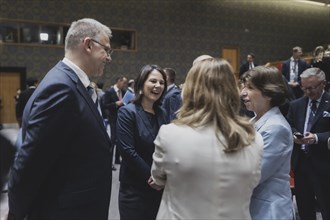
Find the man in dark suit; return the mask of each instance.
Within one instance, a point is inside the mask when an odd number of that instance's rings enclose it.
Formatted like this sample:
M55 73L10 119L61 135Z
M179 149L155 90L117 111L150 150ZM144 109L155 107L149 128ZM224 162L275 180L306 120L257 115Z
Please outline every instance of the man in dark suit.
M291 160L295 183L295 193L300 219L316 219L315 204L315 197L319 205L323 219L330 219L329 211L330 207L330 151L327 146L330 133L330 94L324 90L326 83L324 72L318 68L309 68L300 75L302 88L306 96L302 97L291 102L287 118L292 128L295 143Z
M254 61L255 57L254 53L250 53L252 52L248 53L247 57L246 62L241 65L240 68L239 77L240 77L246 72L251 69L252 69L257 66L258 66Z
M162 106L166 111L167 113L167 121L171 121L176 118L176 114L177 110L181 107L182 102L181 95L181 91L175 84L175 80L176 74L174 69L170 68L164 68L167 78L167 91L164 98Z
M127 83L127 78L123 76L119 76L116 80L116 84L113 86L107 91L105 93L102 97L102 106L103 110L106 114L109 121L110 126L111 130L111 140L113 145L113 149L115 148L116 142L116 131L117 113L119 108L124 105L123 102L122 98L124 97L126 91ZM120 154L116 147L115 154L115 162L116 164L120 164ZM113 165L112 169L116 171L116 169Z
M111 51L110 44L111 30L106 26L93 19L82 19L72 23L65 39L65 58L49 71L39 85L29 100L23 113L22 132L22 141L12 169L9 181L9 219L15 219L22 220L27 217L27 219L108 219L111 188L111 142L104 126L102 118L97 106L98 101L95 92L90 86L89 77L93 76L102 75L105 65L111 61Z
M292 49L292 57L289 59L283 62L282 67L282 73L288 81L288 85L291 87L293 92L295 96L295 98L299 98L303 95L303 91L300 88L300 80L301 82L300 76L302 72L306 70L308 66L305 61L301 59L302 53L303 55L302 48L297 46Z
M16 118L20 127L21 127L23 112L26 104L36 88L39 80L34 77L31 77L26 80L26 83L28 87L28 88L19 94L16 104Z

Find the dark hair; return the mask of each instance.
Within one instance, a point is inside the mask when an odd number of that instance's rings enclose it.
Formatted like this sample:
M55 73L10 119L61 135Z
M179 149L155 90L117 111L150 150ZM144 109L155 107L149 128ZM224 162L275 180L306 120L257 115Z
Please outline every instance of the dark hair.
M134 101L132 102L141 104L143 95L142 93L144 85L150 73L154 70L156 70L160 72L163 77L164 81L164 88L163 92L161 96L154 104L154 106L159 105L160 105L163 97L167 89L166 75L164 71L160 66L156 65L152 65L148 64L148 65L143 66L140 73L135 80L134 88L135 96Z
M258 66L250 70L243 74L241 78L245 84L250 84L257 89L261 91L262 94L266 96L272 98L270 103L272 107L284 105L288 96L288 91L283 78L282 75L276 67L270 67Z
M175 70L171 68L164 68L164 71L168 77L168 78L171 83L174 83L175 82L176 74Z
M38 79L34 77L29 77L28 79L27 77L26 83L28 87L33 86L37 83L38 83Z
M255 58L255 54L251 52L247 54L249 55L253 58Z
M124 80L122 79L127 78L125 76L121 75L116 78L116 83L119 81Z
M104 84L103 80L99 79L96 84L99 89L103 89L104 85Z

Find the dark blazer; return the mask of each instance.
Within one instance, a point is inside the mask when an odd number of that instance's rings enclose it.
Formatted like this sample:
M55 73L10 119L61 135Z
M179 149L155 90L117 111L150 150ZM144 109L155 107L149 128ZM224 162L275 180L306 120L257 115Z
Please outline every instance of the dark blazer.
M176 118L176 111L180 108L182 103L181 94L181 90L176 87L178 86L173 86L175 87L171 87L166 93L163 100L163 104L162 107L166 110L167 114L167 121L171 121Z
M33 87L31 88L29 88L21 92L17 101L16 106L16 118L19 120L21 120L23 115L24 107L25 109L26 104L31 96L35 90L37 88Z
M119 199L118 197L120 217L122 220L135 219L155 219L158 211L162 195L162 191L158 191L150 187L147 182L151 175L152 158L155 148L154 141L158 133L160 126L167 123L165 110L158 106L155 109L155 117L156 115L154 126L149 117L150 115L144 111L142 106L139 104L132 103L120 108L118 113L117 128L117 145L120 151L122 159L119 178L120 182Z
M158 133L158 130L153 130L152 126L145 112L140 104L131 103L120 108L118 113L117 128L117 143L123 159L121 164L119 180L124 183L131 184L141 188L141 190L152 193L155 191L146 183L151 175L151 166L153 161L152 157L155 148L154 141ZM167 124L166 113L160 106L156 110L157 119L159 127L164 124Z
M315 133L318 137L318 143L313 145L309 149L309 157L313 165L314 170L316 173L330 175L330 151L327 147L327 141L330 136L330 93L326 92L323 95L315 116L311 129L310 133ZM307 109L308 101L308 97L302 97L298 99L291 102L287 118L292 128L293 132L299 132L303 134L304 128L305 118ZM295 144L292 155L292 168L294 172L299 168L299 161L301 153L300 145Z
M290 80L290 66L291 58L287 60L282 63L282 73L289 82ZM305 71L308 67L308 66L304 60L299 59L298 62L298 82L300 82L301 81L300 76L304 70Z
M111 181L111 171L110 140L96 106L75 72L62 62L59 62L54 68L49 71L35 91L26 106L23 116L22 137L23 141L11 171L9 183L9 219L23 219L27 214L29 219L107 219L110 201Z
M246 72L249 70L249 62L247 62L243 63L240 67L239 76L240 77ZM257 66L259 66L255 63L253 63L255 68Z
M291 59L287 59L289 60L284 61L282 65L282 73L285 77L288 82L290 81L290 65ZM308 66L304 60L299 59L298 62L298 81L300 84L301 80L300 75L301 75L303 71L305 71L308 67ZM293 95L294 93L295 98L299 98L299 97L303 96L303 92L299 86L297 87L293 87L292 89Z

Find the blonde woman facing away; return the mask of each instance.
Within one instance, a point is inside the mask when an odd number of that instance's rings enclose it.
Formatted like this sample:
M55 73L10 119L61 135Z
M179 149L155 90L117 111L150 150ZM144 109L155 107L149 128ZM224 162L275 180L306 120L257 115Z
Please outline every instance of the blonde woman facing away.
M239 116L240 101L238 88L230 64L224 60L210 57L194 63L188 74L183 89L183 104L178 113L178 118L168 125L162 125L155 141L156 148L153 155L152 176L148 184L155 188L164 188L161 204L158 212L157 219L250 219L249 206L252 192L260 180L260 167L262 154L263 142L261 137L247 120Z

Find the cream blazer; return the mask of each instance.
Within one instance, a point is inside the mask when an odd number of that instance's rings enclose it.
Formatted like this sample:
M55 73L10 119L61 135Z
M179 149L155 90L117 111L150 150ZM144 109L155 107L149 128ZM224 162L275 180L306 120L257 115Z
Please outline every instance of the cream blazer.
M263 141L260 134L256 134L255 140L251 145L235 153L225 153L223 145L217 140L213 127L205 127L196 129L186 126L179 126L172 123L171 124L162 126L155 141L156 148L153 157L154 161L152 167L152 177L157 184L165 186L161 203L158 213L157 219L251 219L249 211L250 200L253 190L257 185L260 179L261 173L261 161L263 149Z

